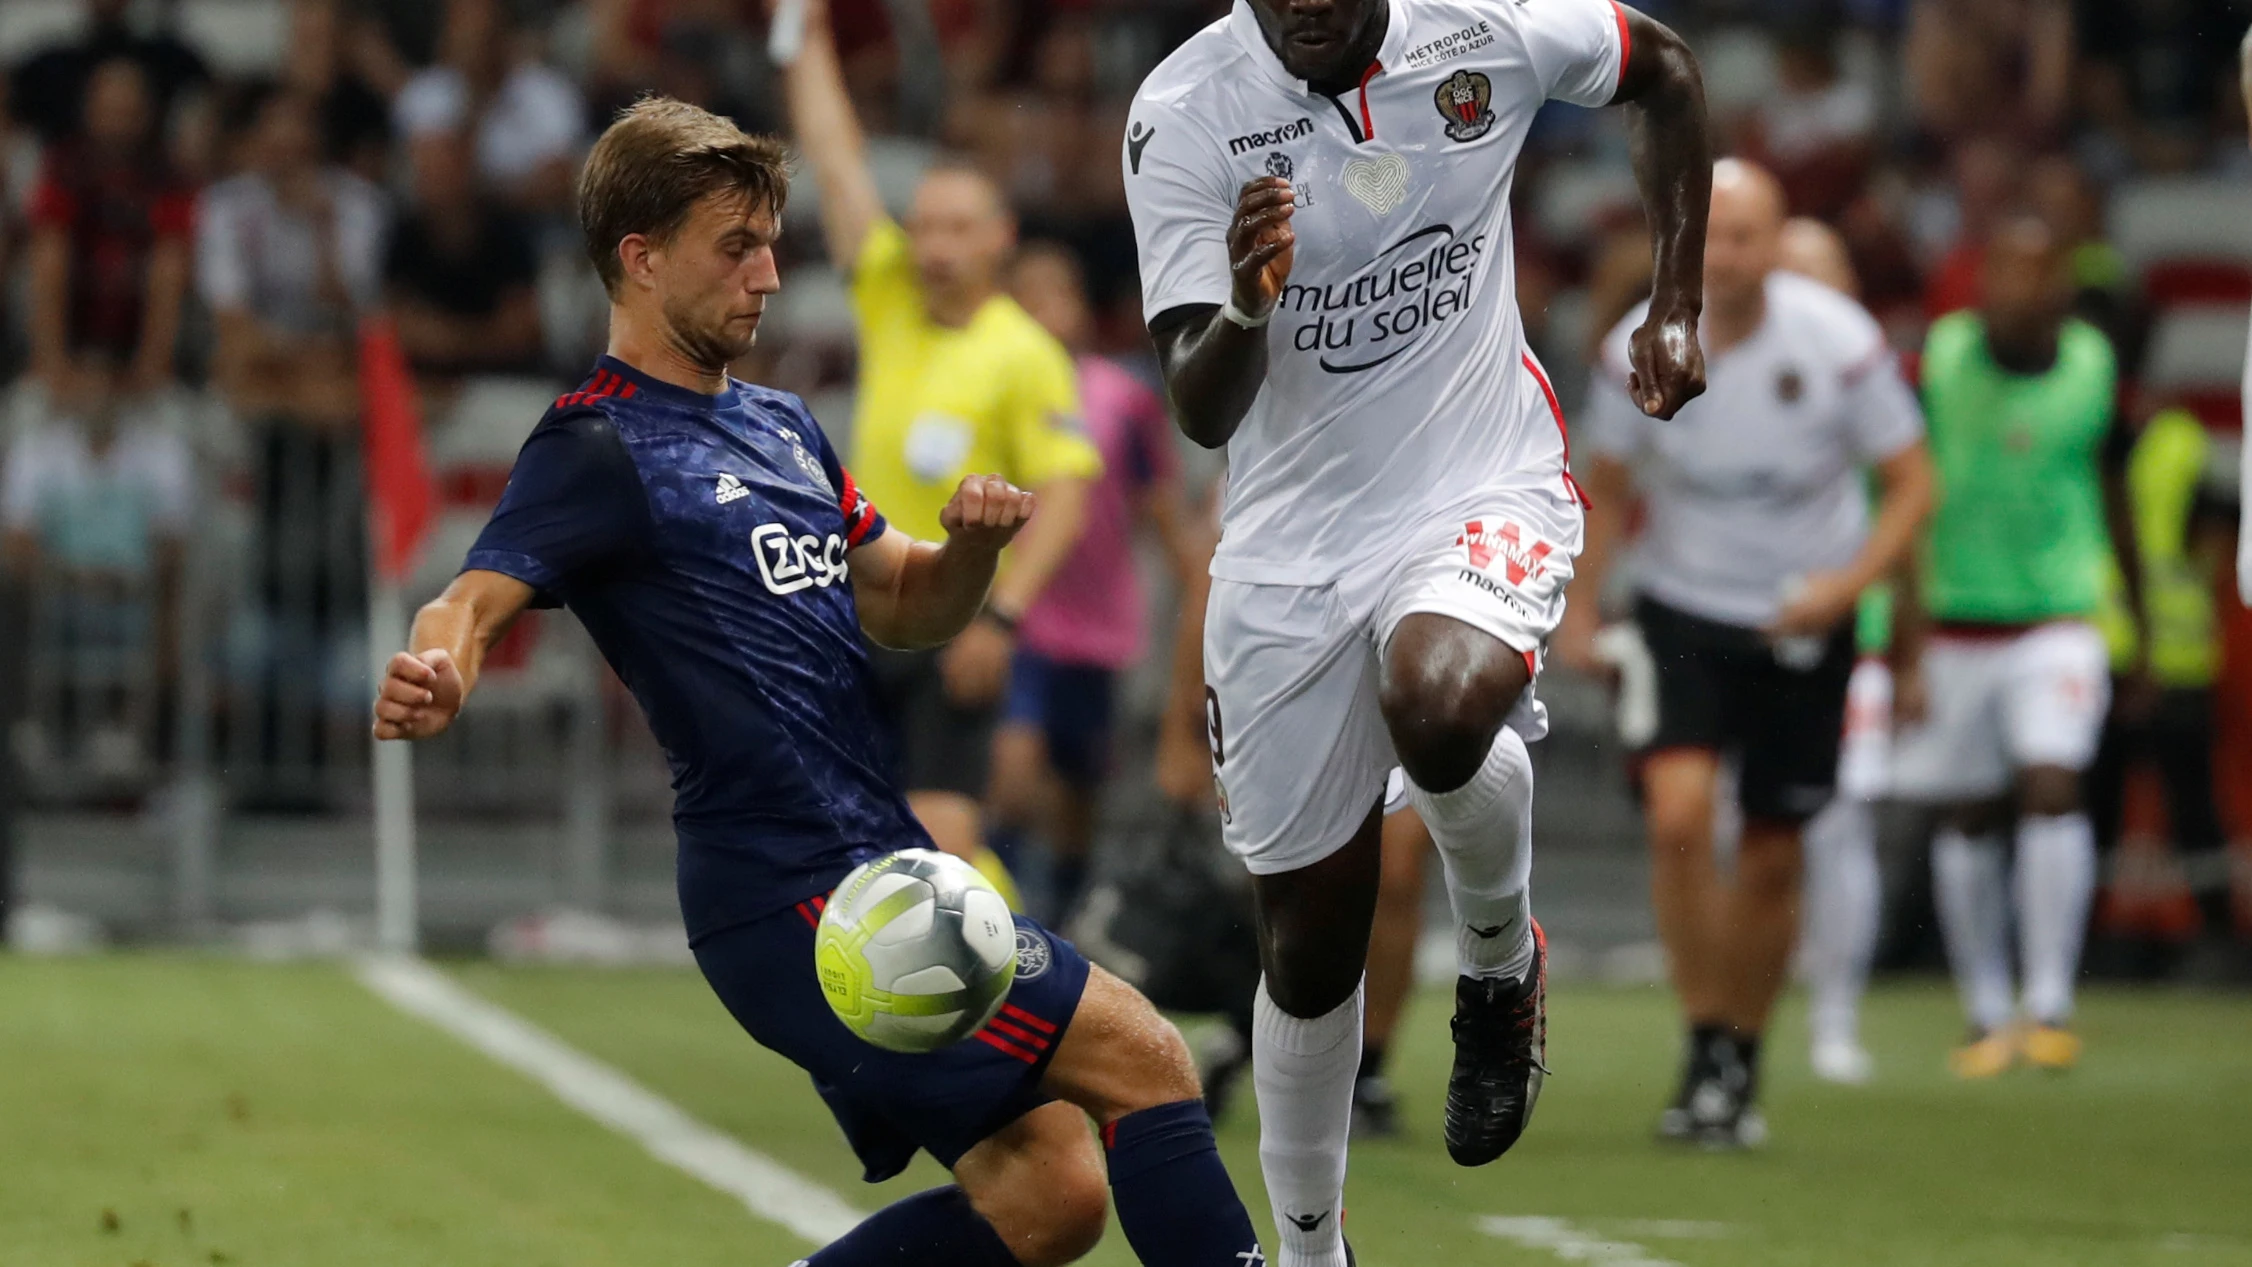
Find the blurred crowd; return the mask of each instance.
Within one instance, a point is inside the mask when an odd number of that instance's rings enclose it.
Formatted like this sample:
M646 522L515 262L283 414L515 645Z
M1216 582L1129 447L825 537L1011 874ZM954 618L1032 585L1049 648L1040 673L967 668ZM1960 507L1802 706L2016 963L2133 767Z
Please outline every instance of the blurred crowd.
M3 644L27 648L0 689L4 717L12 799L44 768L126 772L158 766L173 752L185 550L224 500L250 524L226 560L259 621L258 649L229 660L283 694L342 666L336 735L357 735L365 605L355 339L365 317L386 313L418 378L438 450L448 406L489 377L574 382L602 341L603 294L577 247L571 197L577 161L612 111L651 89L710 106L757 130L785 129L782 82L765 57L766 3L748 0L45 0L48 34L2 50L7 89L0 112L1 524L13 594ZM1826 219L1842 233L1866 301L1907 354L1933 318L1974 302L1984 237L2010 208L2033 206L2070 240L2082 311L2114 340L2133 384L2165 298L2110 238L2109 211L2134 189L2182 175L2252 177L2234 63L2252 4L2223 0L1652 0L1641 7L1686 33L1703 60L1720 151L1755 157L1781 177L1795 214ZM1144 74L1183 37L1226 10L1221 0L835 0L829 15L853 105L872 134L877 181L894 205L935 155L979 167L1010 199L1022 233L1086 295L1078 342L1152 382L1118 155L1126 105ZM1583 389L1597 338L1646 291L1649 254L1618 118L1553 105L1521 158L1516 187L1519 293L1532 339L1569 404ZM745 376L806 394L833 430L846 428L855 354L850 322L816 300L841 289L816 232L783 238L785 294ZM2234 437L2234 403L2130 390L2123 407L2138 420L2175 405ZM247 22L283 30L267 63L198 35ZM2240 268L2185 283L2205 301L2252 298L2252 273ZM64 680L67 698L28 703Z

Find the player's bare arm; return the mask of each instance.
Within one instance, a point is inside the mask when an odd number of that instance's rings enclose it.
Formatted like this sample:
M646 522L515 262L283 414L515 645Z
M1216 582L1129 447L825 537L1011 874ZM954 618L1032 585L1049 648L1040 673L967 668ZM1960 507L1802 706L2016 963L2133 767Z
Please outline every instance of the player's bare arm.
M1923 722L1928 712L1928 702L1922 669L1923 654L1930 637L1932 620L1922 596L1921 532L1891 576L1893 589L1887 662L1894 679L1893 710L1895 724L1904 728Z
M2101 475L2105 522L2124 593L2126 611L2135 631L2135 656L2120 684L2117 707L2129 716L2144 715L2156 704L2156 686L2150 673L2150 627L2144 574L2133 507L2123 467L2109 467Z
M1636 175L1651 228L1654 268L1653 295L1648 317L1631 338L1629 393L1647 415L1668 419L1705 389L1704 359L1698 340L1706 223L1709 210L1712 160L1701 74L1685 42L1671 29L1632 8L1624 8L1633 53L1612 104L1629 106Z
M1226 308L1206 304L1188 305L1159 314L1150 324L1174 416L1184 435L1204 448L1225 446L1250 408L1268 373L1265 323L1270 319L1291 270L1295 239L1290 223L1296 194L1286 179L1269 176L1247 182L1240 190L1227 235L1232 300Z
M1622 540L1628 535L1626 514L1635 489L1629 464L1610 454L1596 454L1578 479L1588 498L1582 551L1575 563L1574 594L1588 597L1566 605L1552 648L1558 660L1579 672L1599 676L1610 671L1594 648L1602 623L1598 600Z
M1881 489L1879 507L1859 553L1846 567L1808 577L1804 589L1784 605L1773 627L1779 635L1823 635L1845 620L1866 589L1899 569L1936 504L1936 480L1928 449L1920 440L1874 466Z
M825 241L833 264L842 269L852 269L870 230L885 214L867 157L865 138L846 88L831 31L825 0L806 0L805 34L801 51L784 73L785 92L792 136L812 167L819 192L819 209Z
M485 654L535 596L532 587L515 578L491 571L469 570L457 576L444 593L417 612L407 649L391 658L375 699L373 735L377 740L424 739L445 731L476 684Z
M909 649L940 645L964 631L986 603L1001 553L1033 517L1037 498L994 475L968 476L940 514L947 537L944 543L921 542L894 528L850 552L848 559L860 624L868 636L884 646Z

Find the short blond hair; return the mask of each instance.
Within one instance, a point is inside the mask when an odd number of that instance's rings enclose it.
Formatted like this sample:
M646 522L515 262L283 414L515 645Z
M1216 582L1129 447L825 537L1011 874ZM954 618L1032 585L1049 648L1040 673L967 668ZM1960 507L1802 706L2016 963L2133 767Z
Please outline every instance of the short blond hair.
M716 192L738 192L779 218L787 198L791 156L786 143L773 136L747 134L728 119L676 99L648 95L621 112L590 150L578 183L579 214L587 252L611 297L616 298L624 276L617 248L624 237L639 234L661 244L678 231L697 202Z

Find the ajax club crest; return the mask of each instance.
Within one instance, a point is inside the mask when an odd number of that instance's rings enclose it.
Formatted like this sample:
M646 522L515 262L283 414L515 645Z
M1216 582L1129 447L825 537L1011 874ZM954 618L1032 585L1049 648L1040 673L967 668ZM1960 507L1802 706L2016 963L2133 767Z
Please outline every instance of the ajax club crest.
M1484 136L1494 124L1495 116L1490 107L1491 81L1487 75L1474 71L1458 70L1440 84L1435 93L1435 106L1446 121L1445 132L1449 138L1458 142L1472 141Z

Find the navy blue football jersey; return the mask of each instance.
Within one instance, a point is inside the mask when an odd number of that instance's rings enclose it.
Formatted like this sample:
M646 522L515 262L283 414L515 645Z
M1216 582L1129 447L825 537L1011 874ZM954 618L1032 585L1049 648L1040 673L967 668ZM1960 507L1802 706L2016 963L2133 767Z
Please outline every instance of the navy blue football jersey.
M535 588L535 605L568 607L636 698L672 766L681 904L690 939L776 912L828 887L842 870L875 855L929 843L891 778L892 756L880 725L845 554L885 532L885 522L844 471L826 437L798 397L736 381L715 397L668 385L605 356L582 388L559 399L525 441L498 506L463 567L504 573Z

